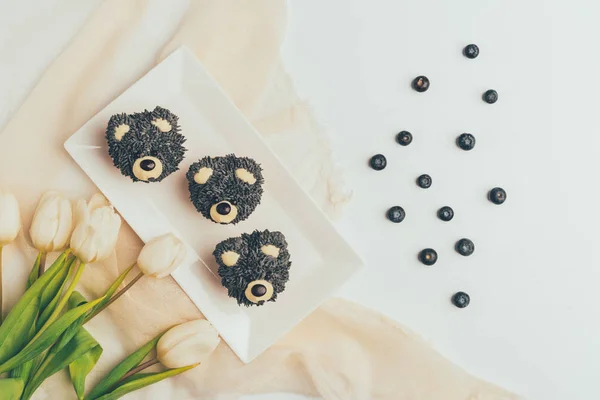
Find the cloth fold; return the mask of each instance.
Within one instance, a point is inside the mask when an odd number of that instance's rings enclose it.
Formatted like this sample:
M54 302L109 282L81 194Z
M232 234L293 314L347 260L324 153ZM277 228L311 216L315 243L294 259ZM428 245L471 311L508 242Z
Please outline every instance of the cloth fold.
M309 106L298 97L279 57L279 49L284 37L287 11L285 0L193 0L184 14L172 12L169 2L145 0L107 0L101 4L68 47L51 65L0 135L0 187L15 192L21 201L25 227L29 226L34 206L42 192L49 189L60 190L73 198L90 196L96 189L63 150L63 142L91 117L177 47L185 44L194 52L320 206L330 215L335 215L352 196L335 165L325 132L314 119ZM130 395L128 399L200 399L233 398L247 393L291 392L328 399L359 400L375 399L404 400L506 400L518 397L473 377L443 358L428 345L393 321L349 301L333 299L328 301L271 348L247 366L241 363L225 344L221 344L209 362L183 375ZM106 351L90 376L88 385L93 384L127 354L168 326L202 316L174 281L168 278L161 280L143 279L121 299L87 326ZM98 296L120 272L134 261L142 244L129 227L123 227L116 255L102 264L87 268L81 282L83 291L88 297ZM5 277L10 307L22 292L28 270L35 257L24 232L16 244L6 250ZM66 375L58 374L42 386L34 399L75 398Z

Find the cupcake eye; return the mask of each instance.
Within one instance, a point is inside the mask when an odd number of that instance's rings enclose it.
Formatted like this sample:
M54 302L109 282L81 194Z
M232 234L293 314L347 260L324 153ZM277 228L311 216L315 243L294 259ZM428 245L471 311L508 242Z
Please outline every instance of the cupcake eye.
M152 179L156 179L162 175L163 171L163 164L158 158L150 156L146 156L140 158L136 160L133 166L133 173L136 178L142 181L149 181Z
M273 258L278 258L280 251L281 250L277 247L269 244L269 245L262 246L261 249L262 253L268 256L275 257Z
M170 123L166 120L162 118L158 118L151 121L152 125L156 126L159 131L164 132L162 133L171 131L172 127Z
M256 183L256 179L252 173L247 170L243 168L237 168L235 172L237 178L249 184L253 184Z
M230 267L232 267L236 265L239 259L240 255L237 253L233 251L225 251L221 256L221 260L225 266Z
M125 134L129 132L130 130L130 126L126 124L121 124L114 129L114 134L115 140L120 141L121 141Z
M199 184L205 184L212 175L213 171L213 169L207 167L203 167L199 169L199 170L194 176L194 181Z

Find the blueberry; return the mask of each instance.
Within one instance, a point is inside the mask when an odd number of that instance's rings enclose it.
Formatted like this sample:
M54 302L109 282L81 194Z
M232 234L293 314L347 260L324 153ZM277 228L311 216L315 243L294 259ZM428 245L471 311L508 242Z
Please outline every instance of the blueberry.
M498 99L498 93L496 90L490 89L485 92L482 97L485 102L489 104L494 104Z
M264 285L260 284L256 284L258 285L254 285L251 290L252 295L257 296L255 297L260 297L265 295L267 291L267 289Z
M387 218L391 221L395 223L399 223L403 221L405 217L405 212L403 208L399 206L392 206L387 212Z
M503 204L505 201L507 197L506 191L503 189L499 187L495 187L489 191L488 196L489 201L497 205Z
M373 156L370 160L370 165L373 169L378 171L382 170L386 167L387 163L386 157L382 154L378 154Z
M476 141L475 137L472 134L468 133L463 133L457 137L456 142L457 146L466 151L472 150L475 147Z
M471 59L475 59L479 54L479 49L477 45L473 44L468 44L463 50L463 55L468 58Z
M152 171L155 167L156 166L155 162L149 159L144 159L146 160L141 161L140 166L144 171Z
M469 239L465 238L458 240L455 246L455 250L460 254L463 256L469 256L474 253L475 248L474 243Z
M417 76L412 82L412 87L415 91L420 92L424 92L428 90L429 89L430 83L429 79L425 76Z
M434 265L437 262L438 256L436 251L430 248L426 248L419 253L418 257L421 262L425 265L430 266Z
M231 207L228 203L224 202L220 202L216 207L216 209L217 213L224 216L229 215L229 214L231 211Z
M425 174L421 175L417 178L417 185L422 188L425 189L429 188L432 184L432 179L429 175Z
M437 215L440 220L447 222L453 219L454 215L454 212L452 208L448 206L444 206L438 210Z
M396 140L399 144L403 146L407 146L412 142L413 138L412 134L410 132L406 131L402 131L396 135Z
M451 300L454 305L459 308L464 308L468 306L470 302L470 296L466 293L462 292L458 292L453 295Z

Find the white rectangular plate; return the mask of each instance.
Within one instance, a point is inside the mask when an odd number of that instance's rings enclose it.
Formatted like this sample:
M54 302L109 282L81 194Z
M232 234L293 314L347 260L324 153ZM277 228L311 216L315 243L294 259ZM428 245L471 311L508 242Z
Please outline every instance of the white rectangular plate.
M235 353L245 362L251 361L299 322L342 285L363 264L360 258L338 233L322 212L291 176L255 130L188 49L180 48L142 78L79 129L65 144L66 149L144 242L168 232L173 232L189 246L190 252L185 264L173 273L174 278L196 305L212 323ZM159 183L134 183L113 166L107 151L105 131L108 120L115 113L131 113L153 108L157 105L167 108L179 116L182 133L186 136L188 152L178 171ZM221 285L212 251L221 240L258 229L280 230L287 238L292 261L290 280L276 302L259 307L246 308L227 296L226 291ZM189 198L186 174L190 164L207 155L216 156L230 153L253 158L263 166L265 181L262 203L249 219L234 226L217 225L197 213Z

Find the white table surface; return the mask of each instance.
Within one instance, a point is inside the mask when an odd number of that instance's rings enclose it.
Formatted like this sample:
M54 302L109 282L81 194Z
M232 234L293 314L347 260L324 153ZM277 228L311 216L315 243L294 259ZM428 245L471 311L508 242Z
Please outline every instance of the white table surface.
M284 59L302 97L306 98L331 132L336 154L356 195L338 226L364 257L369 267L341 291L340 295L379 310L420 333L450 359L475 374L536 400L600 399L600 386L596 384L600 363L600 269L594 249L600 235L599 188L595 171L600 171L600 135L598 131L600 54L596 41L600 36L599 5L582 1L480 0L291 0L289 33L283 49ZM0 127L4 124L46 67L86 19L98 1L52 0L0 1ZM416 252L425 247L436 247L441 258L433 268L425 268L416 261ZM477 136L477 147L470 153L461 152L452 141L465 130ZM462 237L474 239L476 254L466 259L453 252L453 242ZM494 206L485 199L486 191L496 185L506 188L509 200L501 207ZM463 311L452 307L448 298L458 289L471 293L472 305ZM406 220L397 226L384 220L386 208L398 204L407 210ZM412 77L421 74L429 76L433 86L421 95L408 88ZM369 156L380 152L388 156L388 169L376 173L367 167ZM456 210L455 220L445 224L435 218L437 207L448 204ZM394 133L406 128L416 139L405 149L394 143ZM473 42L480 46L481 56L471 61L460 55L463 45ZM501 99L491 107L480 100L482 91L497 88ZM433 186L424 192L413 181L422 172L433 176ZM294 400L300 397L278 394L248 398L264 400ZM19 42L10 39L16 33L23 39Z

